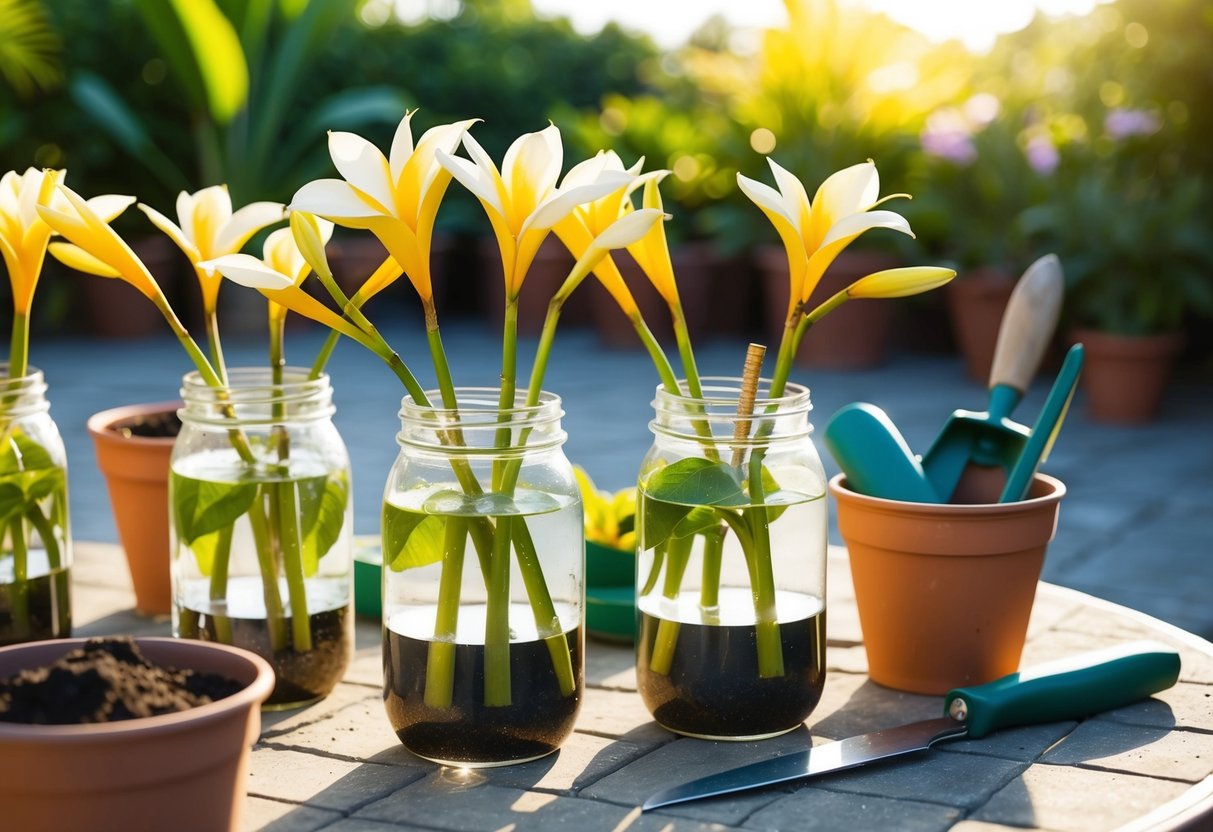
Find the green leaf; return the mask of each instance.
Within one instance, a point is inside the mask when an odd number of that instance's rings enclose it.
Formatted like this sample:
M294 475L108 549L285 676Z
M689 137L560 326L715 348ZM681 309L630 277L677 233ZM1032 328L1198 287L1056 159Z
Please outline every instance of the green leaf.
M221 532L217 530L200 536L191 543L189 547L195 558L202 576L210 577L212 571L215 557L221 535Z
M768 506L767 511L768 523L773 523L782 515L790 503L800 501L792 492L783 492L778 483L767 467L763 466L761 471L762 493L762 503ZM749 492L748 479L745 485L748 496Z
M693 509L675 525L671 533L673 538L683 538L704 532L719 526L721 521L715 510L705 507L699 507Z
M349 495L348 480L343 472L331 477L311 478L299 482L299 497L304 537L303 560L305 575L310 576L316 573L321 558L329 552L340 536L344 524Z
M381 517L383 545L383 561L391 566L401 556L413 531L427 516L423 513L403 510L385 502Z
M26 502L23 490L15 482L5 481L0 481L0 537L7 531L3 527L16 515L23 513Z
M733 467L724 462L715 462L699 458L687 458L674 463L662 469L652 476L645 485L645 491L649 497L665 502L681 504L688 507L701 506L741 506L747 503L747 497Z
M166 0L177 16L180 25L191 48L205 94L210 115L216 123L225 124L247 103L250 76L238 33L213 0Z
M172 510L178 536L183 543L190 546L198 538L232 524L251 508L258 492L258 485L254 483L225 483L193 479L171 472L170 477L172 492Z
M412 568L417 568L442 561L444 536L447 517L440 515L421 515L422 520L413 527L403 548L391 561L389 565L392 570L397 572Z

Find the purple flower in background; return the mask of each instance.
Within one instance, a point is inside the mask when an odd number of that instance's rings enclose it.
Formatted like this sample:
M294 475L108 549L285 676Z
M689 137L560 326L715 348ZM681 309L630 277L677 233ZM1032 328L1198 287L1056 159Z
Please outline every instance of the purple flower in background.
M1042 175L1051 175L1058 165L1060 160L1059 152L1049 137L1045 134L1038 133L1029 138L1025 151L1028 163L1033 170Z
M971 129L967 120L962 114L953 109L943 109L933 113L928 117L920 138L924 152L931 156L949 161L961 166L966 166L976 160L977 152L973 142Z
M1161 125L1160 119L1155 113L1138 109L1114 108L1107 113L1104 120L1104 129L1111 138L1119 140L1135 136L1143 136L1152 134L1160 129Z

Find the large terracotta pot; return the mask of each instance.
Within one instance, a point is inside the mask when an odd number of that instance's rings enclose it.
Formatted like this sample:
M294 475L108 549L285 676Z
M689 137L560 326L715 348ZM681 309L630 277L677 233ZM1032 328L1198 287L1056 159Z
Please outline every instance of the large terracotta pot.
M6 828L31 832L86 829L95 832L138 830L212 831L238 829L247 787L249 749L260 733L260 706L274 686L273 672L263 659L246 651L219 644L164 638L139 638L136 643L150 661L170 667L222 674L246 686L229 697L186 711L118 722L71 725L26 725L0 722L0 798ZM85 638L22 644L0 650L0 678L55 662L67 652L83 645Z
M149 615L168 615L171 610L168 487L169 462L175 438L171 436L153 437L130 435L130 425L169 415L174 419L180 402L128 405L97 413L88 419L88 429L94 443L98 465L106 479L119 539L126 556L135 593L137 611Z
M891 323L891 308L887 302L876 300L856 300L845 304L824 317L809 330L796 357L796 365L820 369L852 370L876 367L885 361ZM771 344L777 345L782 335L787 311L789 274L785 249L775 246L763 246L756 251L756 261L763 275L764 303L766 314L766 327ZM887 253L872 251L843 251L827 270L809 299L808 308L813 308L858 279L874 272L898 266L897 259Z
M1184 336L1179 332L1145 336L1123 336L1091 330L1082 329L1072 332L1072 341L1084 344L1085 350L1082 383L1086 398L1086 414L1095 421L1127 425L1147 423L1154 418L1169 380L1174 362L1183 346Z
M992 267L983 267L964 274L946 285L945 294L953 333L963 358L968 376L983 383L988 381L1002 317L1015 285L1015 278L1003 269Z
M1047 544L1052 540L1065 485L1055 479L1038 473L1025 501L1001 504L935 504L902 502L861 495L847 488L844 475L837 475L829 484L837 503L839 530L847 546L871 679L879 684L904 691L938 696L955 687L985 683L1017 670Z

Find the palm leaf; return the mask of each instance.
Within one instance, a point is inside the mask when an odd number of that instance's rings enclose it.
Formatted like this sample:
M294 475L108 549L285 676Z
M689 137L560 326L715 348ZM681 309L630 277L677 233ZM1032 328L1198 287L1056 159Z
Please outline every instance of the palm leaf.
M55 87L62 78L58 59L61 47L59 39L49 20L45 9L39 0L0 0L0 75L19 96L28 97L40 89L45 91Z

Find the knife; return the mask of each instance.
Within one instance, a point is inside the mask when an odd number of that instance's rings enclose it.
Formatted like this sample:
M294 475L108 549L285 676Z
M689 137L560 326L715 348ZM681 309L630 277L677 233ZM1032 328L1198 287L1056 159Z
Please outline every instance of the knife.
M1036 666L982 685L955 689L946 694L944 709L945 716L836 741L701 778L655 794L643 803L643 811L694 800L819 776L926 749L939 742L964 738L978 739L1002 728L1074 719L1127 705L1173 686L1179 677L1180 661L1177 652L1154 642L1135 642Z

